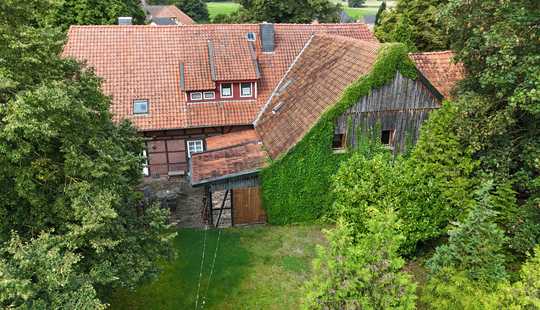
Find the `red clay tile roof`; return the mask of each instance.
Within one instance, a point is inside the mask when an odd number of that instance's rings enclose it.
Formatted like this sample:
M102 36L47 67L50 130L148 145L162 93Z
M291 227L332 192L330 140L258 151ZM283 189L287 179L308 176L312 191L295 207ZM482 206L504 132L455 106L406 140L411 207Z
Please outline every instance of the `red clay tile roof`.
M234 175L234 174L256 172L266 164L267 160L267 156L262 147L262 144L253 130L231 133L207 139L208 146L214 148L220 146L224 147L200 153L193 154L191 158L191 183L195 185Z
M362 40L377 41L365 24L324 24L312 25L290 24L275 24L276 46L274 53L262 53L259 37L259 24L221 25L215 24L175 26L71 26L63 55L87 61L88 65L94 68L96 73L104 79L103 86L104 92L112 97L113 103L111 109L115 120L130 119L141 131L195 127L251 124L257 114L268 99L271 93L290 65L313 33L322 33L345 36ZM192 87L213 88L208 55L208 44L210 40L215 47L215 54L217 74L221 78L253 77L253 60L249 55L248 45L243 43L248 32L254 32L257 38L254 46L262 76L258 81L258 100L230 102L218 102L210 104L187 104L185 93L180 90L180 66L184 63L186 86ZM134 99L149 99L149 114L144 116L133 116L133 103ZM235 61L240 70L233 70ZM231 70L231 75L227 77L227 70Z
M410 53L410 56L419 70L443 96L450 97L451 92L457 82L463 79L465 75L465 70L463 64L453 62L454 54L452 51L443 51L441 52Z
M261 138L269 156L273 159L286 152L295 145L312 127L326 110L337 102L346 88L361 76L369 72L376 59L379 47L379 43L357 40L336 36L316 35L307 45L304 51L278 86L275 94L270 99L255 124L256 131Z
M149 12L152 17L159 18L175 18L178 23L185 25L193 24L195 23L191 17L190 17L174 5L147 5L146 8Z
M220 149L237 145L255 141L260 141L260 139L257 135L254 129L246 130L239 131L217 136L211 136L206 139L206 143L207 151L211 151L213 150Z

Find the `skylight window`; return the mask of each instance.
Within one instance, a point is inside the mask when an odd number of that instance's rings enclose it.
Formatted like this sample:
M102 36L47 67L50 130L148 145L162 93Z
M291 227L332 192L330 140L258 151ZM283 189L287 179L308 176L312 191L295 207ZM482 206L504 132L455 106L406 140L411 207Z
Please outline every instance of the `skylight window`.
M136 114L147 114L149 109L149 107L148 100L135 100L133 103L133 113Z
M254 32L248 32L246 36L248 41L252 41L251 42L255 41L256 37Z
M280 101L272 110L272 113L275 114L282 108L285 102L284 101Z

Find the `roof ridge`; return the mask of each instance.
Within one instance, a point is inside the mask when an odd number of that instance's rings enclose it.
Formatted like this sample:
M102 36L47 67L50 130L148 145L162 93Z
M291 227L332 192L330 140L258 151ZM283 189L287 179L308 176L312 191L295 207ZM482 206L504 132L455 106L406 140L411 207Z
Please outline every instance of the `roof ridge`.
M70 28L140 28L169 27L178 27L175 25L120 25L115 24L111 25L70 25ZM368 26L364 23L350 23L346 24L334 23L308 24L281 23L280 23L275 23L274 26L287 26L310 27L315 27L338 26L344 28L358 26ZM257 26L261 23L232 23L230 24L197 24L181 25L185 28L189 27L196 28L211 28L226 27L243 26L247 27L252 26Z
M437 54L454 53L454 54L456 53L452 50L442 50L444 51L439 51L421 52L412 52L408 54L410 55L422 55Z

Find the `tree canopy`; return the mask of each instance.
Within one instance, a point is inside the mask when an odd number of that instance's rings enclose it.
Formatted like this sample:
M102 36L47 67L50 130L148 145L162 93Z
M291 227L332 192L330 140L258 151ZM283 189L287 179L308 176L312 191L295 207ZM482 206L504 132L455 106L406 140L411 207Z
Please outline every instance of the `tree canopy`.
M281 0L277 1L273 0L238 0L242 8L229 16L217 16L214 22L246 23L261 22L288 23L310 23L316 20L323 23L332 22L338 22L341 9L341 5L333 3L327 0Z
M398 0L395 8L384 10L380 15L375 30L375 34L378 39L383 42L400 42L406 44L413 50L427 51L438 50L443 50L449 48L449 41L439 19L439 12L449 0Z
M142 207L142 195L135 190L142 177L142 141L129 123L113 124L109 110L110 98L101 93L101 82L91 70L72 60L60 58L61 48L65 38L60 29L41 24L43 15L33 11L48 4L43 1L9 2L10 10L0 12L0 143L0 272L4 277L0 285L0 303L1 307L93 309L103 307L102 293L115 286L133 287L137 283L155 274L158 261L169 256L168 246L171 235L166 224L167 213L155 206Z

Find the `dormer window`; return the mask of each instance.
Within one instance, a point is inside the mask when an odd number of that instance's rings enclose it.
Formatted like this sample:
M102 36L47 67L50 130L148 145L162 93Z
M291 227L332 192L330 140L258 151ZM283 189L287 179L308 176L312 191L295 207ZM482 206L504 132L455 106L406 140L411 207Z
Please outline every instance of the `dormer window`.
M149 107L148 100L134 100L133 105L133 113L136 114L147 114L149 109Z
M252 97L253 93L252 88L252 83L241 83L241 97Z
M207 91L203 93L203 98L206 100L211 100L215 99L215 92L213 91Z
M229 98L233 97L233 87L231 83L223 83L225 84L221 84L221 97L224 98Z
M246 36L248 41L252 41L251 42L255 41L256 37L254 32L248 32Z
M199 101L203 99L203 95L202 92L194 92L190 93L190 99L193 101Z

